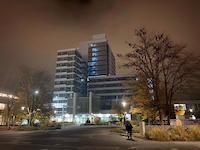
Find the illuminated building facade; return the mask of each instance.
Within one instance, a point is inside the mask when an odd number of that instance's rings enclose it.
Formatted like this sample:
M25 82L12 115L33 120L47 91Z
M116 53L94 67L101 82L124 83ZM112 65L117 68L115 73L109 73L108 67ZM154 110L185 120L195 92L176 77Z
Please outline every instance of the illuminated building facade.
M93 36L92 41L89 41L88 44L88 76L92 76L107 75L115 75L115 58L106 38L106 35L104 34L98 34Z
M63 115L66 114L72 114L73 112L73 100L75 99L75 95L85 96L87 91L86 89L87 69L87 64L83 59L77 48L72 48L74 49L66 49L58 50L57 53L56 71L55 76L53 103L54 110L56 117L60 117L62 119Z

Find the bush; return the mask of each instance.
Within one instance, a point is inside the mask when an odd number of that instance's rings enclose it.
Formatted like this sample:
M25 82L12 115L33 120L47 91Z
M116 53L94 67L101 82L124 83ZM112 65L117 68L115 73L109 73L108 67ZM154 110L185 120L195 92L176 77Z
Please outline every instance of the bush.
M179 126L173 126L169 128L166 128L161 126L157 126L150 129L146 132L146 136L148 139L162 141L199 141L200 139L200 126L191 126L187 127Z
M189 136L190 134L190 139L194 141L200 141L200 126L191 126L188 128Z
M190 137L186 128L179 126L175 126L177 127L172 127L168 129L168 134L170 135L170 139L174 141L187 141L191 138Z
M149 139L163 141L169 141L170 140L170 136L167 134L167 130L168 129L159 127L155 127L151 129L146 133L146 137Z
M133 126L133 133L140 133L140 127L138 126Z

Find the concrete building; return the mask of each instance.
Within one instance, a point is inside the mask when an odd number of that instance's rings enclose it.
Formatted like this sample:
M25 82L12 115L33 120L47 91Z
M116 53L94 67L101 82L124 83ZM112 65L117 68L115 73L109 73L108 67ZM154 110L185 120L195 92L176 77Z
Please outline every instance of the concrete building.
M19 99L18 97L6 92L1 92L0 90L0 125L5 125L7 121L7 114L6 112L8 111L5 111L8 106L8 104L12 103L16 103L14 102Z
M134 77L124 76L116 76L115 58L111 49L109 45L105 34L97 34L93 36L91 41L80 42L80 49L68 49L58 50L57 62L56 71L54 91L53 105L55 112L55 117L59 119L59 121L70 121L79 120L80 116L82 116L83 120L92 115L98 114L98 116L105 117L104 120L108 120L113 106L115 104L120 104L121 106L121 101L128 97L132 95L128 87L124 86L124 82L130 80L134 80ZM78 52L81 51L82 55ZM87 60L85 63L84 59ZM76 117L79 115L77 119Z
M132 95L133 94L131 89L132 88L128 86L127 87L126 82L131 80L131 81L135 82L136 80L136 78L131 76L118 76L115 75L111 76L92 76L88 77L88 92L93 92L91 93L100 99L100 100L96 105L99 105L100 112L103 113L111 113L112 106L116 104L117 105L121 105L121 102ZM95 101L94 103L93 101L93 105L95 105Z
M72 115L73 113L73 106L75 102L74 101L77 94L81 96L86 96L87 92L86 88L87 70L87 64L83 59L77 48L72 48L74 49L66 49L58 50L57 55L56 69L55 80L53 102L52 106L53 105L55 112L55 116L58 118L63 119L63 116L64 118L66 114Z

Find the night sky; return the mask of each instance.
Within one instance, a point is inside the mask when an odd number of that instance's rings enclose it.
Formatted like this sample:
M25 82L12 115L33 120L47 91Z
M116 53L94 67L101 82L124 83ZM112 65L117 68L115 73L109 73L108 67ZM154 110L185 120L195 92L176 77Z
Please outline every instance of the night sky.
M17 68L21 65L27 65L35 68L46 69L53 75L55 69L56 51L61 48L68 48L79 47L79 42L90 40L92 35L98 33L106 33L109 40L109 42L114 53L126 53L129 49L125 42L127 40L131 40L133 37L134 29L140 27L145 27L151 31L158 31L167 33L174 40L180 43L187 45L188 50L193 52L196 54L200 54L200 46L199 42L200 36L200 0L112 0L30 0L0 0L0 84L0 88L10 88L15 80ZM120 74L120 69L118 71Z

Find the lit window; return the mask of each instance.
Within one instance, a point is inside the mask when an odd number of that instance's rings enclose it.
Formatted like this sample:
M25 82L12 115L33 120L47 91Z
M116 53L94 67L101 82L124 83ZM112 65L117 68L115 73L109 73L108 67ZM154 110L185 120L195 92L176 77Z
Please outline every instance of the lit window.
M97 45L93 43L90 45L92 47Z
M99 50L96 48L92 48L92 52L97 52Z
M96 65L96 62L90 62L89 65L91 66Z
M97 58L96 57L92 57L92 61L97 61Z
M92 53L92 56L97 56L97 53Z

